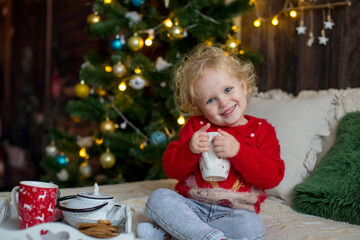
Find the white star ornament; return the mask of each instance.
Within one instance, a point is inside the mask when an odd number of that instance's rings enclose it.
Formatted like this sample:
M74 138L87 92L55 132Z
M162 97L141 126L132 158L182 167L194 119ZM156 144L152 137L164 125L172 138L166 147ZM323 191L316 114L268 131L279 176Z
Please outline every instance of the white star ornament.
M304 26L300 26L296 28L296 30L298 35L305 34L307 28Z

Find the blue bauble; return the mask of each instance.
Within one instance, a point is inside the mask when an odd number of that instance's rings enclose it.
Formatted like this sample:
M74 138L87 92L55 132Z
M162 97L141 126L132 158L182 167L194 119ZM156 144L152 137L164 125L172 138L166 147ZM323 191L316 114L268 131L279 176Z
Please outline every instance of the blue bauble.
M156 131L151 134L150 139L151 144L156 145L164 144L166 141L166 137L165 133L164 133L161 131Z
M56 162L59 166L64 167L68 166L69 162L69 158L66 156L62 154L61 154L57 156L55 160L56 160Z
M122 44L120 38L114 38L110 43L110 45L111 49L115 51L123 49L122 48Z
M145 0L131 0L131 2L134 6L138 7L144 4Z

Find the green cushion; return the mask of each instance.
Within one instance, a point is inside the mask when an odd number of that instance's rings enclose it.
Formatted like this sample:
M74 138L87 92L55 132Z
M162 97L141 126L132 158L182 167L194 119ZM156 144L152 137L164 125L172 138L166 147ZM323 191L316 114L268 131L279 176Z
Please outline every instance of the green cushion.
M352 112L344 116L339 123L335 143L309 178L303 182L295 186L293 193L294 197L292 206L296 211L331 219L360 225L360 112Z

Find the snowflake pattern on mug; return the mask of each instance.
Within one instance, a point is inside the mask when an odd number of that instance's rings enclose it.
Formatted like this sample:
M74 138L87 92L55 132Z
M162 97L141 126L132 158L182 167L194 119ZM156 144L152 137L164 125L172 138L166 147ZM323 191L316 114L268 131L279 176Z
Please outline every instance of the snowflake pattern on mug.
M56 185L52 185L55 187L48 187L36 186L28 185L20 183L19 191L18 214L19 225L20 229L22 229L33 226L40 223L47 222L51 222L55 220L55 208L57 196L58 189Z

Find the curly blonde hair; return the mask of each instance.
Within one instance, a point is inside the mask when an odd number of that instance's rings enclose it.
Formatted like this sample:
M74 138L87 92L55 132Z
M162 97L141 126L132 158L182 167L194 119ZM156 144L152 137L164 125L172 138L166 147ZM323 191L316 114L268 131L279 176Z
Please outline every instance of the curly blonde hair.
M254 67L252 63L243 61L236 56L228 53L221 48L214 46L209 46L204 44L200 44L187 55L183 56L180 62L180 66L176 70L174 74L175 96L178 106L181 110L189 113L192 115L200 115L202 114L199 109L195 106L196 94L194 89L194 85L203 75L206 69L210 68L225 71L239 79L238 81L245 80L248 92L247 98L249 99L253 92L256 85L256 77Z

